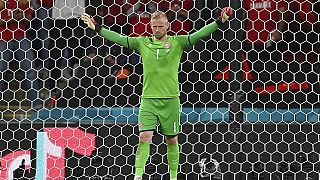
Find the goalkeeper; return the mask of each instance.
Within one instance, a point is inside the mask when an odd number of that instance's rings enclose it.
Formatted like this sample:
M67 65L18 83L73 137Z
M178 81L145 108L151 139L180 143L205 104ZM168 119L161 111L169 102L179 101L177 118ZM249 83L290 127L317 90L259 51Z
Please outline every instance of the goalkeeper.
M143 69L143 87L138 120L139 122L139 142L136 153L135 164L135 180L141 180L146 162L149 156L150 149L150 145L154 131L158 122L160 123L160 132L165 135L165 139L167 144L167 156L170 172L170 180L177 180L177 175L179 160L179 154L178 135L180 131L180 118L179 120L180 109L178 71L181 55L186 48L195 44L200 40L210 35L233 14L233 10L229 7L224 7L220 16L216 21L205 26L198 31L190 35L185 35L169 36L167 33L169 26L168 20L164 12L158 11L152 14L150 24L153 35L152 37L133 37L123 36L115 32L109 30L96 23L94 19L89 14L84 14L80 17L90 29L94 30L110 41L117 43L128 48L137 50L142 57Z

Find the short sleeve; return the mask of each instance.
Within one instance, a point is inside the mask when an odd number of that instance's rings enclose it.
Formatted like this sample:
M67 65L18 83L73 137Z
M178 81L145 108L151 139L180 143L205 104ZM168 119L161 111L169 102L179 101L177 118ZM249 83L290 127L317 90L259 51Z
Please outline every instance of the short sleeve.
M188 35L177 35L175 38L183 49L184 49L188 48L192 46L190 39L190 36Z

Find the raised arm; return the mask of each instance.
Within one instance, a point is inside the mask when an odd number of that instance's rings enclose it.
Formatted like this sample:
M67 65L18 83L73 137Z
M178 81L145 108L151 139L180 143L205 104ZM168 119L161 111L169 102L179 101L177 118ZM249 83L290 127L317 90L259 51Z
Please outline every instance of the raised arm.
M123 46L128 48L129 46L128 41L128 37L117 33L117 32L112 31L102 27L101 25L97 24L95 20L89 15L85 13L82 16L81 14L81 18L88 27L93 30L97 32L102 36L108 40L116 43Z
M220 16L216 21L209 24L201 28L201 29L194 33L190 35L190 40L189 38L191 45L193 45L197 43L197 42L206 37L210 35L217 29L219 25L221 25L226 21L228 20L231 15L232 17L233 12L232 8L228 7L226 7L222 9Z

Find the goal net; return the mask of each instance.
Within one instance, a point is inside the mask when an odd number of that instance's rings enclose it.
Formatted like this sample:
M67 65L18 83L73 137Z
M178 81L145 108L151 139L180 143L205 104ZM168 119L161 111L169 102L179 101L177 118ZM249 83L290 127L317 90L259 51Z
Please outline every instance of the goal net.
M133 179L135 154L138 141L138 117L143 75L143 64L138 52L133 51L109 41L88 28L80 19L80 15L85 12L93 16L97 23L118 33L132 37L153 35L149 24L151 14L157 10L165 11L170 24L168 35L191 34L218 18L223 7L233 7L234 15L210 36L203 39L194 46L184 52L179 69L181 112L181 132L179 136L180 149L179 180L221 179L226 180L320 180L319 145L319 80L320 28L319 19L320 3L316 0L245 0L223 1L160 0L0 0L0 144L0 180L32 179L39 180L77 179L82 180L116 180ZM155 132L143 179L158 180L169 180L169 173L164 135Z

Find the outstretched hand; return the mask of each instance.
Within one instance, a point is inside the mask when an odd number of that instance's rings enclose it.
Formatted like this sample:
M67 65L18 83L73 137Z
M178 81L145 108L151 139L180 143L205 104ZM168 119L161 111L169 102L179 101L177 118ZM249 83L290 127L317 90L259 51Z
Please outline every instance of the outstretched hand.
M224 7L221 12L220 17L219 17L223 23L229 19L229 17L233 15L233 9L230 7Z
M90 29L95 30L96 21L95 21L93 17L92 17L88 14L87 13L83 13L81 16L81 20L83 20L83 21Z

